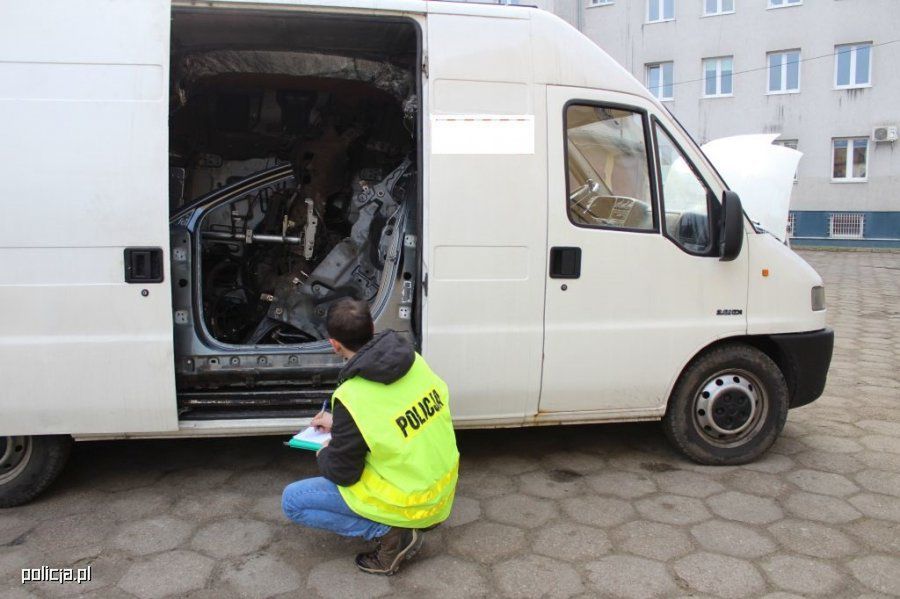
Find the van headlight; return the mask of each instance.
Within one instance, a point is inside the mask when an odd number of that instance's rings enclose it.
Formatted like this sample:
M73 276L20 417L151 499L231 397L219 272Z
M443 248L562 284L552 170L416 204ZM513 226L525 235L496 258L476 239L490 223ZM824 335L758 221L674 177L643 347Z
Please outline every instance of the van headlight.
M825 310L825 293L824 286L814 286L811 290L811 306L813 311L820 311Z

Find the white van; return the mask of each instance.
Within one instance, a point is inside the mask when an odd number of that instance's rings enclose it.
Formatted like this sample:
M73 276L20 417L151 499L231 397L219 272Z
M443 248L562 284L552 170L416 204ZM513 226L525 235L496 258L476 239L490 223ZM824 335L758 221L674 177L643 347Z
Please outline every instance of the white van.
M369 300L378 326L406 333L452 388L455 423L461 428L659 420L678 449L702 464L735 464L755 459L775 441L789 410L822 394L834 337L826 326L822 280L808 264L744 216L740 203L685 131L639 82L581 34L556 17L532 8L402 0L78 1L6 3L0 28L0 365L0 507L27 502L54 480L73 440L286 434L302 428L333 390L341 363L324 339L323 317L330 303L347 296Z

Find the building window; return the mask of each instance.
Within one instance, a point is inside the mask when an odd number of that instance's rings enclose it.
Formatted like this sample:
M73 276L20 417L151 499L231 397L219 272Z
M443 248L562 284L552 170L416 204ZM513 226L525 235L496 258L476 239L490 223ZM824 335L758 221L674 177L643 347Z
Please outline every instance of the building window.
M735 12L734 5L735 0L704 0L704 16L709 16L733 13Z
M781 8L791 6L801 5L803 0L768 0L768 8Z
M863 239L865 218L863 214L845 213L832 213L829 219L829 237L843 239Z
M792 50L788 51L768 53L768 84L767 91L772 94L797 93L800 89L800 50Z
M871 85L871 62L872 46L870 42L863 43L840 45L835 47L835 88L843 88L867 87Z
M641 113L623 108L588 104L571 104L566 108L565 119L567 150L565 155L567 172L568 214L571 222L577 226L606 229L623 229L635 231L655 231L654 200L651 184L645 132L645 118Z
M774 144L796 150L798 149L798 139L778 139L773 142Z
M798 139L780 139L773 142L776 146L777 145L789 148L794 150L798 150ZM795 184L798 180L798 172L799 171L795 170L794 177Z
M842 182L859 181L866 181L867 177L868 138L834 138L833 143L833 160L832 181Z
M786 231L787 237L794 237L795 232L796 220L796 214L793 212L789 212L788 219Z
M647 22L654 22L674 20L674 6L675 0L648 0L647 9Z
M703 93L704 97L712 97L731 96L733 92L733 86L732 82L733 74L733 57L721 57L717 58L709 58L703 60L704 81L704 89Z
M664 62L655 64L647 65L647 86L649 90L654 96L660 100L673 100L673 62Z
M614 0L590 0L590 6L601 6L610 5L614 4Z

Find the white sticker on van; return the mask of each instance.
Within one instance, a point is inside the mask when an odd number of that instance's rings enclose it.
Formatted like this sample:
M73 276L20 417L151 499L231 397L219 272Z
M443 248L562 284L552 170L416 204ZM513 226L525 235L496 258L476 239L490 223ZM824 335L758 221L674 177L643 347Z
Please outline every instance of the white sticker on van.
M534 115L488 115L468 114L448 115L431 115L431 154L534 154L535 143L534 122Z

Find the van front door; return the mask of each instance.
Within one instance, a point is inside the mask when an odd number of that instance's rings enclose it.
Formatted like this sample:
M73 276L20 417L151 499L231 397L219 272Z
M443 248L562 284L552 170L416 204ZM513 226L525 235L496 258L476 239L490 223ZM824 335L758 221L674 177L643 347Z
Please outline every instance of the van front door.
M0 436L63 433L118 433L177 429L168 251L168 90L170 0L50 2L4 3L0 52L0 132L0 204L0 359L3 387L0 397Z
M649 417L663 413L667 394L683 367L699 350L717 338L744 333L747 274L746 251L732 263L718 260L715 228L722 189L706 182L714 181L691 144L681 136L668 118L654 115L654 104L632 95L548 86L548 266L546 292L544 363L540 407L541 413L576 412L601 412L612 418Z

